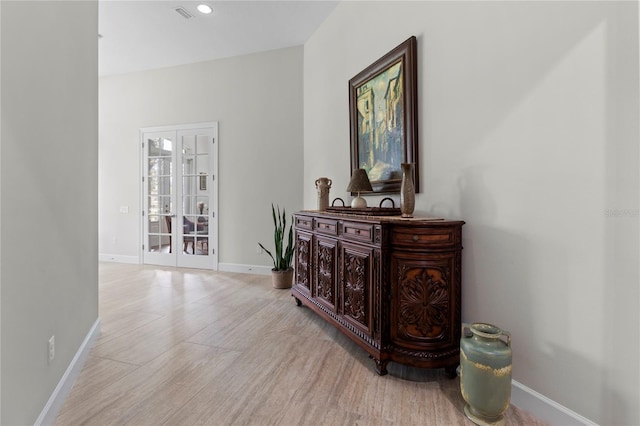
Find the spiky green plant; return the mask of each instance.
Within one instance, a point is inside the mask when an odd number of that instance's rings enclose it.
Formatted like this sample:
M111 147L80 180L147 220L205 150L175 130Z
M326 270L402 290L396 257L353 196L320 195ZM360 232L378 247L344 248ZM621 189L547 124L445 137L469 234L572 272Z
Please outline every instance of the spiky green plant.
M274 266L273 270L280 271L284 271L291 268L294 253L293 232L293 223L291 223L289 227L286 248L284 245L285 234L287 222L285 209L283 208L281 213L279 206L276 209L272 203L272 212L274 227L275 256L260 243L257 244L272 258Z

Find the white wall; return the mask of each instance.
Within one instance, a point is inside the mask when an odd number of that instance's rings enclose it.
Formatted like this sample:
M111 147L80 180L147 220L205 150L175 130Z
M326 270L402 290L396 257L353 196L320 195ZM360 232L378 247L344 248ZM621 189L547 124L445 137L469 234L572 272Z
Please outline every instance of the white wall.
M214 121L219 121L219 260L221 268L237 265L271 265L268 255L256 253L257 242L272 246L271 202L279 204L291 212L302 208L302 127L302 46L261 53L151 71L104 77L100 78L100 164L99 171L100 191L100 255L106 257L138 259L140 249L140 164L139 129L143 127ZM120 206L129 206L129 214L118 213Z
M315 178L326 175L334 180L331 197L345 197L349 174L348 80L411 35L418 36L418 85L421 194L416 198L416 213L466 220L463 232L463 321L489 321L513 333L514 379L575 412L601 424L639 424L639 319L638 274L639 244L638 11L637 2L342 2L304 46L304 208L316 206Z
M34 424L98 316L97 259L97 218L98 54L97 50L98 10L96 1L68 2L21 2L1 1L1 15L1 156L0 161L1 237L1 351L2 425ZM56 353L53 362L48 364L47 343L50 335L55 335Z
M2 284L2 274L0 273L0 422L2 418L2 391L1 393L2 385L1 375L2 355L2 341L1 337L2 323L2 298L1 294ZM2 87L1 83L2 77L2 60L1 49L0 52L0 154L2 151L2 101L1 103L2 95ZM0 195L0 271L2 270L2 246L1 242L2 228L2 198ZM0 7L0 47L2 44L2 7ZM2 185L2 163L0 160L0 190Z

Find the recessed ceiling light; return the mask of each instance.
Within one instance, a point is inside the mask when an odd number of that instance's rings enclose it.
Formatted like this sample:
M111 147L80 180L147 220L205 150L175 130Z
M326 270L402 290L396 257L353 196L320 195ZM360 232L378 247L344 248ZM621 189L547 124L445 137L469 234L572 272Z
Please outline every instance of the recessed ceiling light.
M200 4L197 6L197 10L201 13L205 14L209 14L213 11L212 7L207 4Z

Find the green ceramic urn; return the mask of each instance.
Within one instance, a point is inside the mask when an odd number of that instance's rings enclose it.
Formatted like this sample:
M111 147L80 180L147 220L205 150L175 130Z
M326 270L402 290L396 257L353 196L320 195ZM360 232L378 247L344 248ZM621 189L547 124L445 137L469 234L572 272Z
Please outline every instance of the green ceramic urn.
M508 409L510 402L512 357L509 333L491 324L479 323L464 325L460 346L460 385L462 395L467 404L464 410L467 417L477 425L499 425L504 423L503 413ZM471 333L465 332L467 326Z

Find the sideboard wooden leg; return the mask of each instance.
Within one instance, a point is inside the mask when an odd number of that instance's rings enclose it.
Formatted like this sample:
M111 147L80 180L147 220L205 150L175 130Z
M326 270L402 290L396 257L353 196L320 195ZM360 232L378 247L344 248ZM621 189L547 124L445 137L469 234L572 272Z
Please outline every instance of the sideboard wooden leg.
M445 367L445 372L448 378L453 379L457 377L457 365L453 366L451 366Z
M302 303L297 297L293 296L291 297L294 297L296 305L298 306L302 306Z
M376 372L381 376L385 376L388 372L386 366L387 368L388 361L378 360L379 359L374 359L376 366Z

